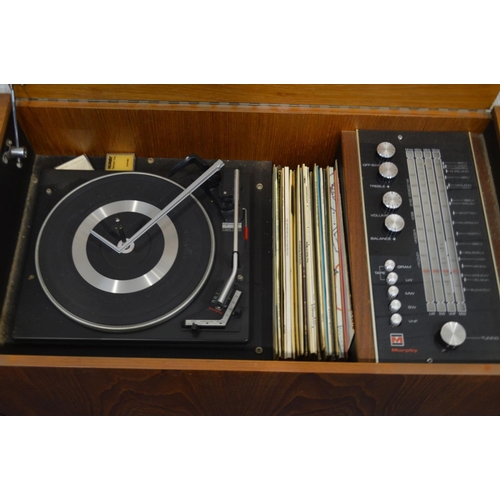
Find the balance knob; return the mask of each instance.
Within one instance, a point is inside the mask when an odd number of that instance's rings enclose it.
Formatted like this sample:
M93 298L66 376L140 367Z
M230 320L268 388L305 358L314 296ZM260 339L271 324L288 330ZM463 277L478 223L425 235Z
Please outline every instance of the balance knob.
M387 180L391 180L395 178L396 177L398 173L398 169L396 165L394 163L390 162L383 162L379 167L378 171L381 177L382 177Z
M463 326L459 322L451 321L444 324L441 329L439 333L440 338L443 343L447 349L454 349L463 344L466 339L466 332Z
M387 159L392 158L394 155L396 151L394 145L388 142L381 142L377 147L377 154L381 157Z
M391 214L385 218L384 224L387 230L393 233L398 233L403 230L403 229L405 225L404 219L399 215L395 214Z
M397 192L393 191L389 191L383 195L382 201L384 206L388 209L391 210L395 210L399 208L401 206L402 202L402 198Z

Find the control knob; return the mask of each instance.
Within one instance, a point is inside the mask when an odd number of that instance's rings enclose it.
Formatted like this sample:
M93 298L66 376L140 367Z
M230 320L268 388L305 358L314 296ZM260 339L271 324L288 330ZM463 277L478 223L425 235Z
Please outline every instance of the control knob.
M402 198L397 192L393 191L389 191L383 195L382 202L385 207L390 210L395 210L399 208L401 206L402 202Z
M381 177L382 177L387 180L391 180L395 178L397 176L398 172L398 168L394 163L390 162L383 162L379 167L378 171Z
M385 218L384 224L387 230L393 233L398 233L403 230L403 229L405 225L404 219L399 215L395 214L391 214Z
M449 321L443 325L439 333L439 336L442 342L447 349L454 349L464 343L466 339L466 332L464 327L460 323L453 321Z
M377 154L381 157L387 159L392 158L394 155L396 151L394 145L389 142L381 142L377 147Z

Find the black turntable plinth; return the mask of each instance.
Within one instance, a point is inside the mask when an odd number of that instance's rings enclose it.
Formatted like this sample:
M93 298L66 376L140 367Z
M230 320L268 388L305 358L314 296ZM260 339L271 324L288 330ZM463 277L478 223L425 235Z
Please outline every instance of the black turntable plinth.
M272 299L271 162L205 161L196 157L185 160L137 158L135 172L104 172L104 158L91 158L95 171L66 171L53 169L69 158L40 157L36 166L39 172L37 199L29 233L25 264L19 271L19 283L8 343L18 349L37 345L49 350L108 355L272 359Z

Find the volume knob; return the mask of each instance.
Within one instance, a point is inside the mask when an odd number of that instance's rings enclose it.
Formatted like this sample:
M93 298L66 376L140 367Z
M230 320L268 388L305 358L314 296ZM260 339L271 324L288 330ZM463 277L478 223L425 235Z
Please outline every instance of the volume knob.
M382 201L384 206L388 209L391 210L395 210L399 208L401 206L402 202L402 198L397 192L393 191L389 191L383 195Z
M377 154L381 157L387 159L392 158L394 155L396 151L394 145L389 142L381 142L377 147Z
M454 349L464 343L466 339L466 332L464 327L460 323L453 321L451 321L444 324L441 329L439 333L440 338L443 343L447 349Z

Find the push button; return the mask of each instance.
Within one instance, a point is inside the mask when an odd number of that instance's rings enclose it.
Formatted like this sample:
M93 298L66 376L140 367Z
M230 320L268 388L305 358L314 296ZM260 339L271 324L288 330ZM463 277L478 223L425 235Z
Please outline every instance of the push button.
M393 313L390 319L390 325L394 327L400 326L402 322L402 317L399 313L395 313L394 315Z
M391 272L395 270L396 264L394 260L390 259L388 259L384 264L384 268L386 272Z
M398 280L398 277L397 273L393 272L391 272L387 275L386 279L386 283L391 286L396 284Z

